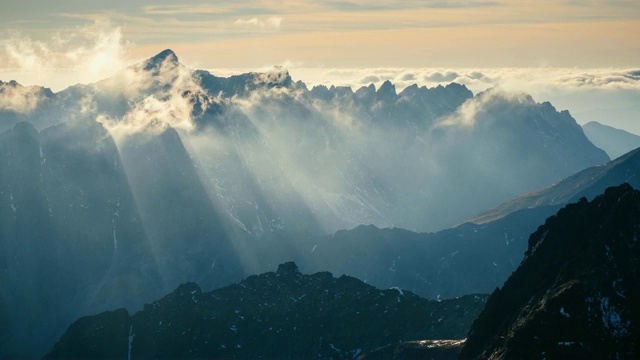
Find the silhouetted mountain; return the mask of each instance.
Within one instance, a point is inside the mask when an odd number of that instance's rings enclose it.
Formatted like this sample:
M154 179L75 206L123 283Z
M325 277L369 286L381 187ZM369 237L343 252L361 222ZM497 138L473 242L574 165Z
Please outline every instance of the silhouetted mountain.
M279 265L278 271L250 277L236 284L206 293L193 283L185 283L160 300L144 306L144 310L130 316L126 310L122 309L80 319L71 325L46 358L104 357L117 358L266 358L353 358L365 351L402 340L423 339L460 338L464 336L471 322L484 306L484 296L470 295L457 299L438 302L425 300L409 292L398 289L380 290L349 276L333 277L327 271L303 276L293 262Z
M618 187L610 188L590 202L583 198L578 202L567 206L551 217L529 238L529 248L522 263L501 289L497 289L491 296L484 310L474 323L461 353L462 358L640 358L639 328L640 318L640 294L636 282L640 274L640 246L638 240L640 225L640 193L626 183Z
M592 121L582 126L585 134L594 145L604 150L612 160L635 149L640 147L640 136L630 133L626 131Z

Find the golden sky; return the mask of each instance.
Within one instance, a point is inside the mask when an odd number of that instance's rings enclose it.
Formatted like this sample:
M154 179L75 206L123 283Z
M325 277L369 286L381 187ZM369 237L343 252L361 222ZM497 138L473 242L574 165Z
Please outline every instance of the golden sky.
M198 1L187 2L165 1L79 1L1 0L0 23L6 39L18 36L51 43L47 39L54 35L69 43L83 36L70 32L85 31L90 24L107 21L113 26L121 29L122 37L127 44L126 55L133 58L146 58L165 48L172 48L182 59L201 67L254 67L291 62L310 67L372 67L389 66L412 67L460 66L467 67L518 67L541 66L576 67L637 67L640 50L640 0L612 1L593 0L579 1L514 0L502 1L355 0L345 1L284 0ZM4 66L11 60L5 53Z

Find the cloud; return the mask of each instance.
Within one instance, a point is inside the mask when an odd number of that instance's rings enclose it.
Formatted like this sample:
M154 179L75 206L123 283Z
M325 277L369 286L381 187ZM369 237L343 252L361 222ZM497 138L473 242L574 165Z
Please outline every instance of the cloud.
M142 132L160 133L168 127L188 131L195 129L195 117L206 111L209 106L216 99L211 99L192 76L192 71L179 63L175 62L173 57L167 57L161 63L157 65L157 69L145 70L143 64L128 68L113 78L96 85L100 91L123 96L128 100L130 107L122 117L114 117L106 113L97 114L97 121L103 124L116 139ZM199 114L193 113L197 103Z
M234 23L234 25L241 27L253 28L264 29L275 29L280 28L281 24L283 20L281 17L270 17L263 20L255 17L248 19L237 19Z
M447 71L443 73L439 72L435 72L430 74L425 75L424 79L427 81L432 82L451 82L459 78L460 76L457 72L451 71Z
M472 128L477 122L481 120L482 115L487 109L495 107L501 104L512 104L517 103L526 105L535 103L529 95L521 93L510 93L498 88L492 88L466 101L454 112L436 121L435 128L455 127L466 128Z
M46 98L43 92L43 88L32 86L31 87L23 86L14 82L4 83L0 81L0 110L5 110L20 113L27 114L31 112Z
M0 69L2 73L18 74L20 78L20 82L34 84L46 84L57 90L72 84L94 82L109 76L125 66L126 44L123 39L121 29L112 25L109 21L99 20L88 26L62 30L52 34L48 40L35 40L25 36L18 32L11 32L8 38L0 42L0 55L5 58L4 69Z
M399 78L403 81L414 81L416 78L414 74L412 73L406 73Z
M365 84L376 83L381 81L380 77L375 75L370 75L366 76L359 81L361 85L362 84Z
M304 80L309 86L322 85L351 86L354 90L366 83L373 83L378 86L387 79L393 82L399 90L414 84L430 87L448 84L452 82L463 84L476 93L498 85L508 91L535 93L543 91L618 90L640 90L640 69L598 69L552 68L542 67L538 68L484 68L480 69L464 68L353 68L346 69L332 68L295 68L290 71L295 80Z

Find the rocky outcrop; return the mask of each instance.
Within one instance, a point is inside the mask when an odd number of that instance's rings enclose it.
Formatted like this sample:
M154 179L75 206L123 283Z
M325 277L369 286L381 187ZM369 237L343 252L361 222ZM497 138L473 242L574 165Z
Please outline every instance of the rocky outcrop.
M461 358L640 358L640 307L640 292L637 285L640 274L640 193L626 184L607 190L591 202L583 199L560 210L557 215L549 218L529 239L529 248L522 263L501 289L497 289L491 296L485 309L474 323L461 354Z

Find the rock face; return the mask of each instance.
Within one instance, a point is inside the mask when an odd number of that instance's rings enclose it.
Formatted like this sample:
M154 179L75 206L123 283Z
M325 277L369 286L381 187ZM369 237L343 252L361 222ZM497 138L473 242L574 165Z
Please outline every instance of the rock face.
M545 222L529 239L529 248L522 263L501 289L497 289L491 296L485 309L474 323L461 354L461 358L640 358L640 307L640 292L637 285L640 274L640 193L626 183L618 187L610 188L590 202L585 199L567 206Z
M300 273L294 262L279 265L277 271L249 277L239 283L209 292L202 292L195 283L185 283L160 300L144 306L143 310L130 316L124 309L82 318L72 324L46 358L94 357L111 358L193 358L353 358L366 351L403 340L463 338L471 322L482 309L486 297L473 295L439 302L425 300L409 292L398 289L380 290L349 276L334 277L328 272L305 275Z

